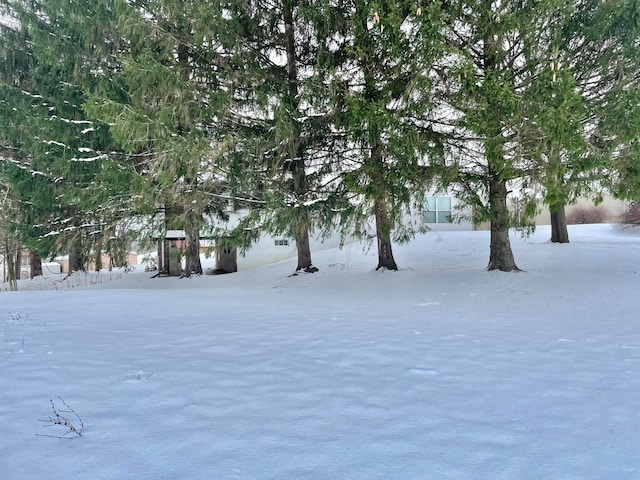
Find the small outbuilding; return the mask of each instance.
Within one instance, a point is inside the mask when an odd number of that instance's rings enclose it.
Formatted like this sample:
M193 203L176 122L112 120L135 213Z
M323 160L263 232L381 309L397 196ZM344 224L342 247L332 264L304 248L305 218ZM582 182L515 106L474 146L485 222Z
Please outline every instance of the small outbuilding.
M158 248L158 255L157 259L158 267L158 274L164 276L181 276L183 273L181 258L182 260L182 246L186 238L185 230L167 230L164 235L152 237L152 240L157 242Z
M156 236L152 237L153 241L157 242L158 250L157 263L158 271L157 276L180 276L184 274L182 266L182 258L184 254L184 245L186 238L186 234L184 230L167 230L163 236ZM218 239L215 247L216 257L216 266L215 273L231 273L237 271L237 249L223 239ZM206 253L210 251L210 246L205 247L201 246L200 253ZM209 236L208 240L212 240Z

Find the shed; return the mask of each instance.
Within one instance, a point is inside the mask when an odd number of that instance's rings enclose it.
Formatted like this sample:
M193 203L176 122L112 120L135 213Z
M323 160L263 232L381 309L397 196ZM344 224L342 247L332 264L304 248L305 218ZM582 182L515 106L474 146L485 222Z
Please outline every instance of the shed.
M157 242L158 248L158 269L159 275L174 276L179 276L183 273L181 261L182 254L181 250L182 244L186 238L185 230L167 230L164 235L152 237L152 240Z
M157 235L152 237L152 240L157 242L158 248L158 255L157 259L159 276L179 276L183 275L182 261L183 251L183 243L186 239L186 234L184 230L167 230L163 236ZM224 239L218 239L215 246L216 256L216 273L231 273L237 271L237 250ZM199 251L210 251L211 246L201 247ZM210 240L213 238L201 235L201 240L206 239Z

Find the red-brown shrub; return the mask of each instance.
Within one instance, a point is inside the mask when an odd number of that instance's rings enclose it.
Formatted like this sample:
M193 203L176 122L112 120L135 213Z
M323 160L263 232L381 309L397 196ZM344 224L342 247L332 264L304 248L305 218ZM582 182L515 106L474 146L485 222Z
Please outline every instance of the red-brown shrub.
M605 223L607 216L607 210L601 207L591 206L578 206L571 209L567 214L567 224L582 224Z
M621 219L622 223L629 224L640 224L640 201L632 201L629 205L627 211L623 214Z

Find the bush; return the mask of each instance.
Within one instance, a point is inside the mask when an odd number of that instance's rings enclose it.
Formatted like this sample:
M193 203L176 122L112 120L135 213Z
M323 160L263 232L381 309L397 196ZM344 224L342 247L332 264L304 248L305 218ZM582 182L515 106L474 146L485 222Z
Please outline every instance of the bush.
M621 222L625 224L632 224L636 225L640 224L640 201L634 201L630 203L627 211L622 215Z
M571 209L567 215L567 224L582 224L605 223L607 216L607 210L601 207L591 206L585 207L579 206Z

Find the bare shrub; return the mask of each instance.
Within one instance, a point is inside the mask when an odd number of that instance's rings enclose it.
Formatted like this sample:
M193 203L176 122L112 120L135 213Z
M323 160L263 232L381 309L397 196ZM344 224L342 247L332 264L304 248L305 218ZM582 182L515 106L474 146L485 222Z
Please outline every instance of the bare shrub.
M622 215L621 222L625 224L629 224L638 225L640 224L640 201L632 201L629 206L626 212Z
M583 207L585 206L579 206L571 209L567 214L567 224L584 224L605 223L607 216L607 210L601 207L591 206Z
M43 422L45 427L50 427L59 426L64 428L63 433L51 435L35 434L38 436L57 438L71 438L69 435L82 436L84 429L84 425L82 420L78 414L60 397L58 398L62 404L67 410L59 410L54 401L50 400L53 416L49 416L48 419L39 419L40 422ZM66 416L62 414L70 414L73 416L66 415Z

